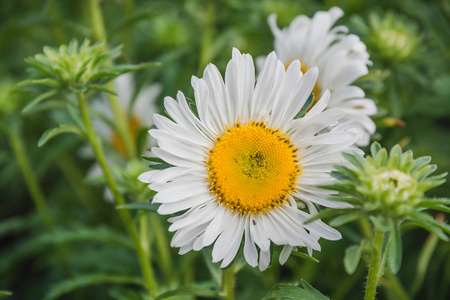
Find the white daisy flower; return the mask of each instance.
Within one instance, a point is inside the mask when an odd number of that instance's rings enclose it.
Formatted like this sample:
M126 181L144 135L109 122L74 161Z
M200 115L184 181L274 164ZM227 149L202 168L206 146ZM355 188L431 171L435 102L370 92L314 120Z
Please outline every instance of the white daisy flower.
M342 118L341 122L356 118L351 130L358 134L357 145L362 146L368 145L371 136L375 131L375 125L369 116L376 114L377 109L373 100L365 98L365 93L358 87L351 85L355 80L368 73L367 65L371 63L365 46L356 35L347 34L348 30L346 26L340 26L332 27L336 21L343 15L343 11L337 7L333 7L327 12L319 11L311 19L303 15L296 17L287 28L280 29L276 26L276 14L269 15L268 22L275 38L275 51L286 67L293 61L299 59L302 66L302 72L306 72L310 67L318 67L320 74L313 91L316 96L322 95L326 89L330 90L329 108L341 108L346 112L346 116Z
M155 113L154 121L157 128L149 131L159 144L152 149L152 153L172 166L164 170L151 170L140 175L139 180L149 184L150 189L157 191L152 203L161 203L158 212L163 215L177 213L177 216L169 218L171 231L176 231L170 246L179 247L180 255L192 250L198 250L213 244L212 257L214 262L221 262L221 268L232 263L244 239L244 256L249 265L265 270L270 262L270 243L284 246L279 262L284 264L294 247L307 247L310 254L315 250L320 250L319 238L334 240L341 239L340 233L319 220L307 224L303 223L317 212L314 203L330 207L348 207L348 203L339 203L325 200L330 193L315 186L334 182L329 173L333 164L341 164L344 160L340 153L349 150L355 142L354 134L346 130L347 124L338 125L325 134L315 135L325 128L334 125L345 115L343 110L333 108L323 112L329 101L329 92L325 91L314 107L303 118L295 118L309 96L318 76L318 68L312 68L303 76L298 59L286 69L274 52L267 57L256 84L254 63L251 56L233 49L232 58L227 66L224 80L216 67L210 63L205 69L202 79L193 77L191 82L195 93L195 100L198 116L191 111L183 92L178 92L176 101L170 97L165 98L165 108L171 119Z

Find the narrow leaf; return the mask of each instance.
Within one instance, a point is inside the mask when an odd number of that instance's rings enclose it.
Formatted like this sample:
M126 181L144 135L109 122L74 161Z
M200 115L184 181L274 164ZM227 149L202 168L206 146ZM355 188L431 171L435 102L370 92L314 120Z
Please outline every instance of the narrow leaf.
M83 132L76 126L71 124L63 124L58 127L51 129L48 130L44 132L38 142L38 147L42 146L52 138L62 133L74 133L84 138L85 138L85 136Z
M296 251L292 251L292 255L306 259L316 263L319 263L319 260L305 253Z
M13 293L9 291L2 290L1 292L0 290L0 298L2 298L13 295Z
M94 285L110 283L117 284L130 284L142 286L143 284L141 278L137 277L103 274L95 274L93 275L78 275L73 279L66 280L59 283L53 286L44 298L44 300L49 300L56 299L62 296L70 293L78 289Z
M361 244L348 247L345 251L345 254L343 262L346 272L351 275L352 274L356 271L358 265L361 258L362 250Z
M116 209L124 209L135 210L154 211L158 211L156 210L160 207L159 206L158 204L154 204L139 202L135 202L133 203L129 203L117 206L116 205Z
M330 221L330 225L334 227L337 227L342 225L356 220L365 217L367 214L364 212L352 212L354 213L342 215L338 216L332 220Z
M395 223L397 222L391 221L391 234L390 241L388 247L388 264L390 271L394 274L396 274L399 270L401 266L402 258L402 246L401 235L399 225Z
M42 94L35 98L23 108L22 113L26 113L35 106L42 101L47 99L53 96L57 93L57 90L52 90Z
M19 87L25 87L29 86L42 85L52 87L59 87L60 85L60 84L57 80L48 78L44 78L46 79L31 79L20 82L16 85Z

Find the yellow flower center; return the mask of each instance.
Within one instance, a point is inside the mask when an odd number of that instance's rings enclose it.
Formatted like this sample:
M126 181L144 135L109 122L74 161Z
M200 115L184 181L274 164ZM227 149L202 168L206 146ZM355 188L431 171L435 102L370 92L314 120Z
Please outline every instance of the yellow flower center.
M119 133L117 131L113 131L110 138L112 146L121 154L126 156L126 149L125 144ZM136 142L138 130L142 127L142 123L140 122L138 118L133 115L132 115L129 120L128 124L128 128L130 136L133 142Z
M301 174L301 170L298 158L297 150L286 134L267 126L265 122L258 122L252 121L246 125L242 125L238 122L231 128L227 128L224 134L217 138L215 146L211 149L207 163L211 191L217 198L220 204L225 206L232 211L243 214L254 213L261 213L287 202L287 196L295 190L296 181Z
M309 111L318 101L319 100L322 93L321 89L317 80L316 83L313 88L312 93L314 93L314 98L313 102L308 110ZM301 72L304 74L311 68L306 64L300 60L301 64ZM293 60L289 61L285 64L285 68L287 71L287 69L292 62Z

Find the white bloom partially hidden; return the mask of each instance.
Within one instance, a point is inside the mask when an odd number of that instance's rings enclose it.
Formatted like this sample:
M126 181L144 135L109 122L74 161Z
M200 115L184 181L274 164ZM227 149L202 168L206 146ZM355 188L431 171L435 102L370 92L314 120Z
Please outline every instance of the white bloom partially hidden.
M356 118L352 125L352 129L358 136L357 145L362 146L368 145L371 136L375 131L375 125L369 116L376 114L377 110L373 100L365 98L365 93L358 87L351 85L355 80L368 73L369 56L364 45L356 35L347 34L348 30L346 26L340 26L332 27L336 21L343 15L343 11L337 7L333 7L327 12L317 12L311 19L303 15L296 17L287 28L280 29L276 26L276 14L269 15L268 22L275 38L274 44L276 53L286 67L297 59L301 61L303 73L312 67L319 67L319 76L313 91L317 99L323 94L326 89L330 90L329 108L341 108L347 113L341 122Z
M243 254L249 265L265 270L269 266L271 243L284 246L280 256L280 263L284 264L294 247L306 247L311 256L312 250L320 250L319 238L334 240L341 239L340 233L319 220L307 224L303 223L317 212L315 204L331 207L348 207L348 203L339 203L325 200L330 193L315 186L334 182L330 174L334 164L340 164L344 161L341 152L350 150L355 141L354 134L346 130L348 124L337 125L327 133L315 134L335 124L346 115L342 109L329 109L324 111L329 99L329 92L325 91L315 106L303 117L295 118L311 93L318 75L318 68L313 68L303 75L298 60L293 62L287 70L274 52L267 57L256 84L254 63L251 56L233 49L232 58L226 67L225 82L216 67L210 63L205 69L202 79L193 77L191 82L195 93L195 100L198 116L192 112L183 92L178 92L176 100L170 97L165 98L165 108L171 119L155 113L154 122L158 129L150 129L150 134L158 141L158 147L152 148L152 153L172 166L164 170L151 170L140 175L138 179L149 184L150 189L157 191L152 203L161 203L158 212L163 215L176 213L180 215L169 218L171 231L176 231L170 246L180 248L180 255L192 250L198 250L213 244L212 257L214 262L221 261L221 267L226 267L234 260L243 240Z

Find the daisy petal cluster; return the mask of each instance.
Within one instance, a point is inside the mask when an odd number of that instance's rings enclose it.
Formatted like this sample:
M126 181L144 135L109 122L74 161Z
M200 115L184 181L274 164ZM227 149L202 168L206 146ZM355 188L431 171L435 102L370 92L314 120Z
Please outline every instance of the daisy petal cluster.
M268 21L275 38L275 51L286 67L296 60L300 60L303 73L311 67L319 67L319 76L313 91L317 99L326 89L330 90L329 108L342 108L346 114L341 123L351 119L356 119L352 126L352 130L358 135L357 145L362 146L368 145L371 136L375 131L375 125L369 116L376 114L377 110L373 100L365 98L365 93L358 87L351 85L355 80L368 73L369 56L364 45L356 35L347 34L348 30L346 26L332 26L344 14L340 8L333 7L328 12L318 11L311 19L303 15L296 17L287 28L280 29L277 27L275 14L270 15Z
M151 136L157 140L158 146L151 149L154 155L171 165L163 170L151 170L140 175L139 179L157 192L152 203L160 203L158 211L162 215L177 214L168 221L172 223L169 230L175 232L171 245L179 248L181 254L213 245L212 254L213 262L221 262L221 268L228 266L235 258L243 241L243 254L249 265L264 270L271 264L271 244L283 246L279 261L284 264L294 247L306 247L309 253L320 249L319 238L335 240L341 237L339 232L319 220L304 224L317 211L316 205L331 207L349 207L347 203L330 201L326 199L331 193L320 189L316 185L332 183L334 179L329 174L333 165L345 163L341 153L350 150L359 151L353 147L356 137L349 129L349 123L338 123L347 115L343 109L326 109L330 95L328 90L304 116L298 117L316 82L319 70L312 68L303 75L299 60L293 62L287 69L274 52L266 58L257 81L252 57L233 48L232 57L227 66L224 80L214 64L210 64L204 69L203 78L191 77L195 96L196 113L192 111L183 93L178 91L177 99L165 97L164 105L169 117L154 114L154 122L157 128L150 130ZM327 133L317 134L326 128L331 128Z

